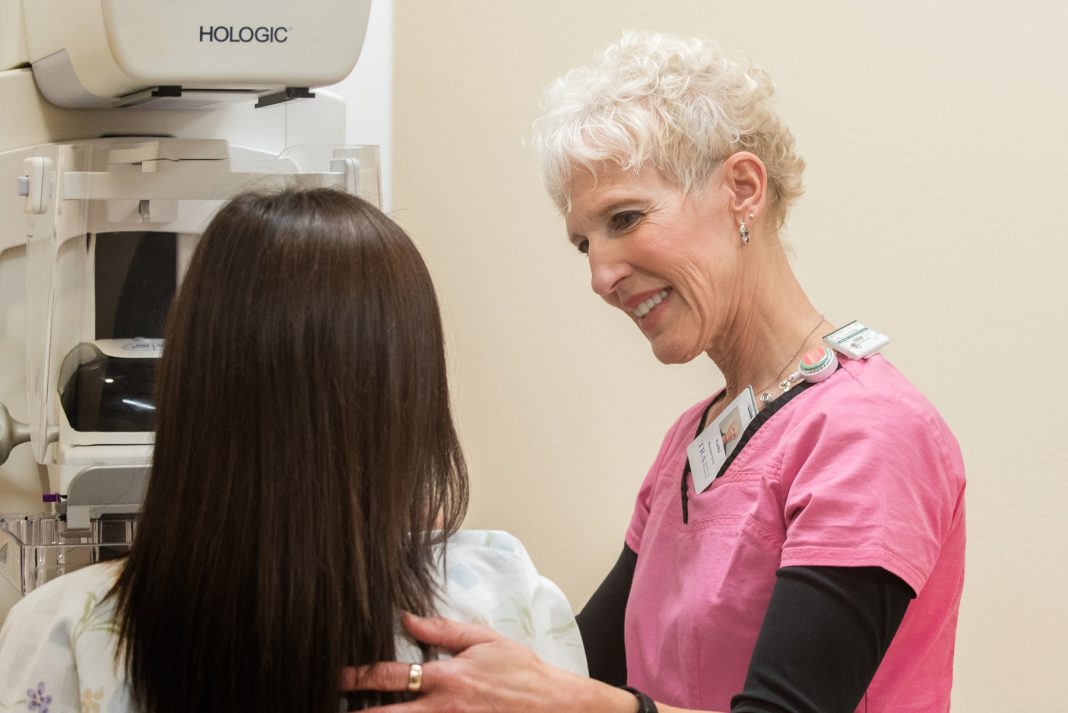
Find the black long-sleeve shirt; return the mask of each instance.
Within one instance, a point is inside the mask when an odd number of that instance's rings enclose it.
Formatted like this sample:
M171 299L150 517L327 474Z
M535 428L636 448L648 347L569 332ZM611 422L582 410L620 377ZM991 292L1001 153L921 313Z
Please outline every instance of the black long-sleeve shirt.
M731 699L731 713L852 713L860 703L915 593L902 579L881 568L804 566L779 568L777 579L741 691ZM626 546L613 568L578 616L591 677L616 686L626 684L626 658L624 642L625 612L638 555Z

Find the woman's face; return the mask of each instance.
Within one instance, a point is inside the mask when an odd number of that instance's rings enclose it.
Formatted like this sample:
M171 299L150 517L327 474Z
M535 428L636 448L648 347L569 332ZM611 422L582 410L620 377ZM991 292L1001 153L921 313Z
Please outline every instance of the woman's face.
M700 189L685 194L650 166L638 172L621 170L614 163L603 164L595 177L581 167L572 176L572 208L565 216L570 241L589 258L592 289L611 305L626 313L651 343L654 354L662 363L683 363L714 348L739 309L742 282L739 266L740 241L734 218L727 210L732 196L723 183L720 168Z

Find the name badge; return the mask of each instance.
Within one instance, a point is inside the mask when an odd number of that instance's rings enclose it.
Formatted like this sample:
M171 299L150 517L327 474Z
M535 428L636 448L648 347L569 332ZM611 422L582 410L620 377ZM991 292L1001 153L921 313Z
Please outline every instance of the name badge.
M695 492L700 493L708 487L717 476L721 467L736 447L744 431L757 414L756 400L751 386L749 386L721 412L687 448L687 454L693 479Z
M823 342L833 349L853 359L865 359L876 353L889 342L889 337L874 330L856 321L854 321L823 337Z

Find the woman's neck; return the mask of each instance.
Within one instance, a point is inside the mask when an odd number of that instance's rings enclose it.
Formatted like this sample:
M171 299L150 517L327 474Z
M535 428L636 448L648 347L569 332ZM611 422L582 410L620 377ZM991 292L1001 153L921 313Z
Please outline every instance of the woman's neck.
M780 393L778 383L795 369L799 356L820 343L823 334L830 330L822 316L812 304L798 282L781 249L777 247L768 249L771 254L753 257L762 258L746 277L747 295L728 326L726 333L707 353L724 375L726 382L726 404L750 385L758 396L768 390L774 397Z

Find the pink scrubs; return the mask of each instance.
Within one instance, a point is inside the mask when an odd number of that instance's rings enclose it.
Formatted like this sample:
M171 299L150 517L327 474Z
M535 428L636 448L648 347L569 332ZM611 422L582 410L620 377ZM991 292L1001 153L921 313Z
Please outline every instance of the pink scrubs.
M692 406L671 428L641 488L625 541L639 555L626 615L626 643L629 683L666 704L727 712L731 696L739 692L780 566L879 566L902 578L917 594L857 711L895 713L948 711L956 624L963 581L965 539L963 463L956 440L931 404L882 356L860 361L842 358L842 368L826 380L768 407L770 414L709 488L697 495L688 476L688 524L683 523L680 486L688 446L711 399Z

